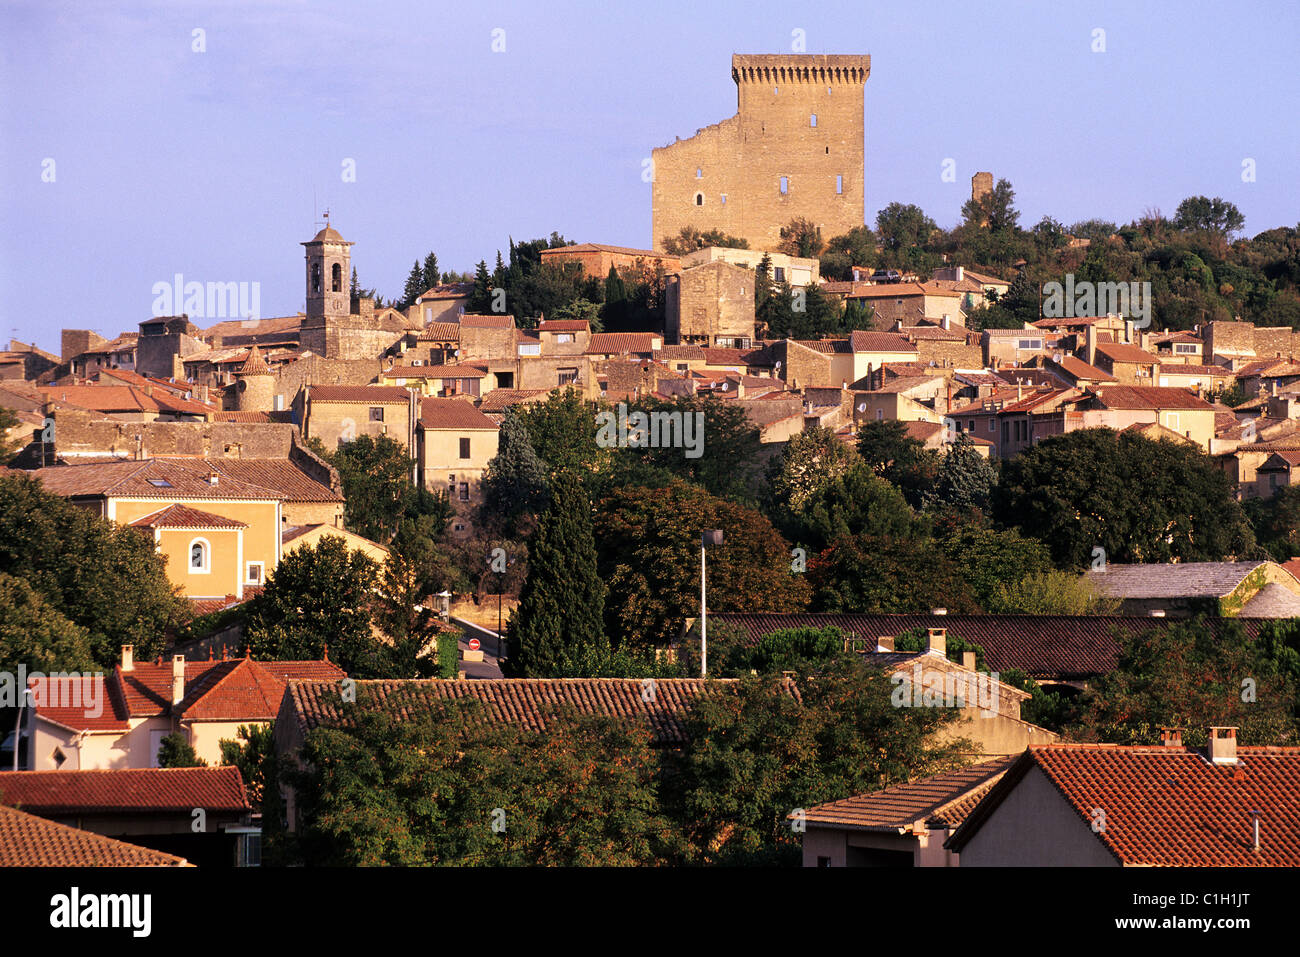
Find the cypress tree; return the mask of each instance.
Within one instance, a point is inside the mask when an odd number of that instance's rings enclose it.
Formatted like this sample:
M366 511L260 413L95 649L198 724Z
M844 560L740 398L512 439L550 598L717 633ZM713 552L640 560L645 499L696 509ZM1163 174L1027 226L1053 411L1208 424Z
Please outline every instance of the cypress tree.
M428 287L423 285L423 272L417 259L413 264L412 270L408 275L404 288L402 303L400 308L405 309L414 304L419 297Z
M485 260L481 260L476 269L474 288L467 311L478 314L486 312L489 306L491 297L490 289L492 285Z
M537 456L526 428L516 413L510 412L504 418L500 426L498 454L489 462L482 481L485 504L488 509L512 519L522 512L539 508L544 504L547 488L547 465Z
M423 287L420 291L421 293L436 286L440 283L440 279L441 275L439 271L437 258L435 252L431 252L425 257L421 275L421 284Z
M610 649L603 622L606 587L598 573L590 501L578 478L563 472L552 481L550 504L542 515L530 548L528 575L509 629L518 670L525 677L583 677L609 657Z

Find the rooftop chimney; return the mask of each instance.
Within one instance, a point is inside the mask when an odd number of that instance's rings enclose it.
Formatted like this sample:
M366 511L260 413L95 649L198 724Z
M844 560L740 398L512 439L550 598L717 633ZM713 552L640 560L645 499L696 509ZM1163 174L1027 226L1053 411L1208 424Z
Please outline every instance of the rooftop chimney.
M1209 730L1208 748L1210 761L1215 764L1234 765L1238 763L1236 751L1236 727L1228 726L1211 726Z
M172 661L172 690L171 703L176 706L183 700L185 687L185 655L174 655Z
M125 644L121 646L121 670L124 672L130 672L134 670L133 653L133 645L129 644Z
M1166 613L1164 609L1152 609L1148 612L1150 617L1161 618L1165 617Z
M1178 748L1182 746L1181 728L1164 727L1161 730L1161 742L1164 747Z
M895 651L895 640L894 636L879 636L877 640L877 652L891 652Z
M976 669L976 654L972 651L962 652L962 665L965 669L973 671Z
M928 628L927 651L942 656L946 657L946 628Z
M931 614L937 616L947 616L947 609L944 607L936 607L931 609Z

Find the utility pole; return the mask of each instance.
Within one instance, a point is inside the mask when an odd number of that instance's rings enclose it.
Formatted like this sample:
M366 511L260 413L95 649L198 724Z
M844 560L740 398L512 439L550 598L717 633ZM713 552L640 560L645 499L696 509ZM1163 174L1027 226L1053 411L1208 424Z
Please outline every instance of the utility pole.
M723 531L719 529L707 529L702 531L701 548L701 588L700 611L701 645L701 678L707 677L707 563L706 555L707 545L723 545Z

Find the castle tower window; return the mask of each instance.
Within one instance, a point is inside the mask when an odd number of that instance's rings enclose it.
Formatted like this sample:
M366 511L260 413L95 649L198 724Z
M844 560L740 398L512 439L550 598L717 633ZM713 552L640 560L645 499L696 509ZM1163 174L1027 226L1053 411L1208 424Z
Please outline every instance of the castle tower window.
M703 194L698 192L695 197L695 205L702 206L704 201Z
M810 121L811 127L817 127L818 121L817 114L813 113L815 114L811 114Z
M311 277L312 291L318 294L321 290L321 270L320 263L313 263L311 269Z
M338 263L334 263L331 270L332 276L331 283L332 287L331 291L336 292L341 292L342 286L342 266Z
M836 175L836 194L842 194L843 190L843 175Z
M788 177L782 176L779 181L779 192L784 195L788 193Z
M696 173L696 178L702 178L702 168L697 168Z
M779 87L774 87L774 95L779 95Z
M725 206L727 201L727 194L721 194L721 204Z

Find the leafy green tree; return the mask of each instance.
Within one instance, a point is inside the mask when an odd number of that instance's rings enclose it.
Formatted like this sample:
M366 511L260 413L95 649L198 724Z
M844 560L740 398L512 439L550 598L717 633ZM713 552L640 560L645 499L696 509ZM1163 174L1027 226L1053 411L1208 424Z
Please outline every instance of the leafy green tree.
M829 239L820 259L820 272L823 279L844 281L851 280L853 266L866 267L872 266L876 260L876 238L870 229L864 225L850 230L849 233Z
M1003 612L1011 610L994 604L994 596L1006 585L1020 582L1030 575L1052 570L1051 552L1042 542L1022 536L1014 530L995 529L983 521L963 521L941 520L938 524L937 544L952 562L957 565L981 606L992 612Z
M624 645L643 648L669 646L681 633L686 619L698 616L701 533L706 528L724 529L724 544L710 548L707 560L710 611L791 612L806 608L808 589L803 575L794 571L790 546L760 512L712 495L678 479L658 488L622 487L614 490L600 505L596 515L595 536L600 573L610 588L606 599L606 633Z
M770 674L787 672L810 673L821 668L834 659L846 653L846 634L837 627L814 628L809 625L775 630L760 636L755 644L733 647L728 655L720 657L723 665L716 670L716 675L740 677L754 671L760 674Z
M557 308L550 318L558 320L580 320L588 322L591 332L596 333L603 331L602 309L600 305L583 298L578 298Z
M597 404L585 398L578 389L566 388L550 394L545 401L521 406L515 411L536 453L545 464L549 475L569 472L583 478L604 468L612 454L609 450L601 448L597 441L596 418Z
M1175 214L1174 227L1182 231L1199 230L1215 233L1226 237L1241 230L1244 225L1244 217L1235 205L1218 197L1211 199L1204 196L1193 196L1185 199L1180 203Z
M1048 544L1059 567L1081 568L1090 563L1095 547L1104 549L1107 561L1121 563L1184 561L1217 561L1251 552L1255 538L1225 476L1199 448L1098 427L1050 437L1003 464L1002 475L994 494L993 514L1003 524Z
M577 477L562 472L552 480L550 502L542 515L531 545L529 574L509 626L514 666L526 677L576 677L573 656L585 650L598 654L610 646L603 621L606 588L597 570L597 559L592 527L591 504Z
M825 245L819 227L809 220L801 217L793 220L780 229L780 242L777 249L787 255L800 258L815 258L819 257Z
M449 515L450 506L443 497L416 487L412 481L412 461L405 445L387 436L360 435L350 442L341 444L329 459L339 471L345 499L344 524L350 531L382 544L390 540L405 518L422 514Z
M274 750L273 736L274 724L253 724L238 726L236 739L220 739L221 765L233 765L239 769L254 813L261 813L267 781L268 758Z
M701 425L695 431L699 454L693 457L686 453L694 451L681 442L656 448L630 448L619 450L620 455L639 459L668 473L699 485L710 494L748 501L754 500L758 477L758 463L762 450L759 432L742 409L732 403L716 401L698 396L679 396L667 401L651 396L628 404L629 415L638 412L679 416L684 425L688 416Z
M836 539L861 534L876 536L927 537L928 531L925 522L915 514L897 488L878 476L866 464L856 463L807 496L801 509L792 518L795 539L819 552Z
M832 429L816 426L791 437L778 457L772 459L767 469L770 515L778 526L789 530L791 518L802 510L809 497L818 492L860 460L854 449L841 442Z
M963 512L987 509L991 491L996 482L996 473L987 460L979 453L969 435L960 432L955 441L949 444L939 466L934 487L923 496L926 510L954 509Z
M855 656L842 656L814 675L796 677L797 699L778 676L743 677L736 695L703 695L686 720L689 745L673 758L673 787L663 799L672 816L683 823L697 863L740 864L797 864L801 839L787 818L795 810L904 782L962 764L964 742L937 743L935 733L957 717L953 709L892 707L889 676Z
M661 243L663 250L671 255L686 255L699 249L712 246L736 248L749 248L748 241L730 236L718 230L701 231L696 227L688 225L681 228L676 237L666 236L662 238Z
M162 738L157 758L159 768L181 768L206 767L208 762L198 757L196 751L181 732L174 732Z
M1089 581L1074 572L1050 569L1031 573L1016 581L1002 582L995 587L986 604L991 613L1046 615L1111 615L1119 613L1120 602L1099 592Z
M30 672L39 671L47 674L62 671L94 672L95 666L90 634L87 629L70 621L25 580L6 573L0 573L0 672L15 674L21 664Z
M1021 270L1009 285L1008 292L998 300L997 306L1014 316L1021 326L1041 320L1041 305L1039 289L1031 280L1027 271Z
M253 656L265 660L319 660L327 655L353 678L411 677L407 674L392 674L389 648L373 636L371 604L378 581L378 566L359 550L350 551L344 538L326 535L314 546L303 546L284 556L276 570L269 575L264 589L249 602L244 638Z
M430 519L405 521L389 546L389 555L380 572L374 610L374 622L390 640L392 665L398 675L409 677L429 677L434 671L434 660L428 653L444 629L432 603L432 596L444 590L464 591L468 583L448 552L438 540L443 530Z
M930 538L859 535L837 539L809 563L808 576L813 592L813 605L818 611L864 613L924 613L941 606L954 614L979 613L980 607L970 587L952 562Z
M20 439L10 439L10 432L18 428L20 420L15 412L8 408L0 406L0 466L7 464L22 448L24 444Z
M934 221L928 217L920 207L913 205L893 202L878 212L876 220L876 233L885 250L895 252L906 247L922 245L928 241L937 227Z
M1089 240L1090 242L1101 243L1106 241L1118 232L1118 226L1113 222L1097 219L1091 219L1074 223L1068 227L1067 232L1075 238Z
M133 528L119 526L42 489L40 482L17 475L0 476L0 573L23 579L44 601L44 606L88 632L93 661L101 667L110 667L118 660L122 644L132 644L143 661L162 653L168 631L188 621L192 614L189 603L179 596L167 577L164 558L156 551L152 538Z
M1228 619L1210 628L1204 619L1174 622L1169 627L1135 630L1124 639L1116 669L1101 677L1081 703L1082 717L1074 732L1081 738L1126 744L1155 744L1162 727L1182 727L1184 744L1202 746L1209 726L1236 726L1242 744L1285 744L1294 742L1296 689L1292 675L1280 670L1264 642L1250 638L1238 622Z

